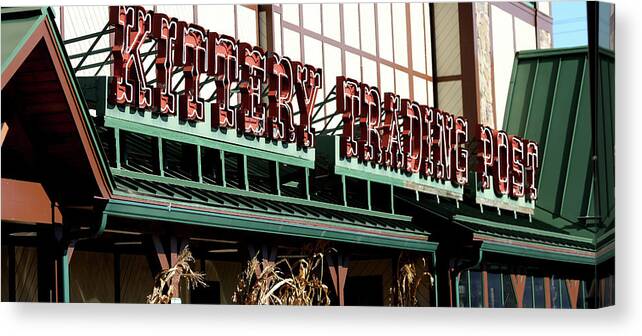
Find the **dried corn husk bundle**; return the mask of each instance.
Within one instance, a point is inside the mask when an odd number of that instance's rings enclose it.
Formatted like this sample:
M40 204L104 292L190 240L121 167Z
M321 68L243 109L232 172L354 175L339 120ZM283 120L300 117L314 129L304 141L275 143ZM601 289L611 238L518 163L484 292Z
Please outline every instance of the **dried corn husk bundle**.
M147 296L147 303L154 304L168 304L178 291L178 288L174 287L179 285L181 279L186 279L189 287L194 288L201 286L207 287L207 285L204 281L205 273L198 273L193 271L190 264L194 263L194 259L187 245L178 256L176 264L170 268L162 271L155 277L155 286L152 293ZM171 280L176 277L177 277L176 281Z
M397 275L397 280L390 289L390 306L418 306L417 292L423 281L430 281L430 286L434 286L434 279L431 274L427 271L427 265L424 257L416 258L407 257L402 253L399 257Z
M239 276L237 288L231 300L236 303L248 305L252 304L265 305L330 305L328 286L323 283L323 253L315 253L308 257L299 259L293 265L285 258L273 263L261 264L255 255L248 263L246 268ZM258 265L263 265L262 269Z

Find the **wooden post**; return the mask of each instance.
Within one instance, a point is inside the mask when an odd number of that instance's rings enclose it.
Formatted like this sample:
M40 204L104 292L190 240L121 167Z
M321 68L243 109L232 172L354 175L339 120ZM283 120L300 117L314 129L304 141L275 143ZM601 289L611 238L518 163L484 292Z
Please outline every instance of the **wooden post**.
M567 287L569 295L570 304L572 309L577 309L578 299L579 294L580 282L579 280L573 280L567 279L566 282Z
M339 299L339 305L344 307L345 303L345 293L344 293L346 278L347 278L349 258L348 256L339 254L336 258L336 260L331 256L327 259L331 277L335 291Z
M551 298L550 291L550 287L551 283L550 282L550 277L545 277L544 280L544 286L545 298L545 302L546 308L552 308Z
M513 285L517 301L517 308L523 308L523 301L525 289L526 279L527 279L526 275L516 274L511 274L511 281Z

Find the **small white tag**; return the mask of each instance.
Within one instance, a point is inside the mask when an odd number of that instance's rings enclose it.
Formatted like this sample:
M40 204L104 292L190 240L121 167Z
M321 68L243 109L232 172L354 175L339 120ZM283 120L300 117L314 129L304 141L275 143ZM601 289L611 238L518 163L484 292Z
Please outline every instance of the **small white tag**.
M171 298L171 304L180 304L182 303L181 298L178 298L174 297L176 298Z

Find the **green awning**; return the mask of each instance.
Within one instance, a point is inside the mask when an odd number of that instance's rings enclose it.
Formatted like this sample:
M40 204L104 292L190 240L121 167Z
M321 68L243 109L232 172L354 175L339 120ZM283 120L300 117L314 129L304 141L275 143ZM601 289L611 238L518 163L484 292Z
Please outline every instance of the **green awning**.
M350 208L289 197L270 195L244 190L233 190L206 184L113 169L116 185L114 198L109 201L104 213L110 216L179 223L273 234L279 234L392 248L428 252L435 252L438 243L429 241L429 231L414 224L411 217Z

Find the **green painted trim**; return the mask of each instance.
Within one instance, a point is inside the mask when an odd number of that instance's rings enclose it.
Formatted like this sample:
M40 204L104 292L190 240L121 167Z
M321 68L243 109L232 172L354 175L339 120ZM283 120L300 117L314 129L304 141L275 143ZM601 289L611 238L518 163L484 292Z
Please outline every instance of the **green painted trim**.
M588 53L588 46L579 46L581 47L559 48L544 49L528 50L520 51L516 52L516 58L521 59L537 58L546 57L557 57L565 55L584 54Z
M111 168L112 174L142 180L163 183L218 192L272 201L291 203L301 205L334 210L341 211L357 215L367 215L380 218L410 222L412 217L381 212L358 208L347 207L334 204L286 196L281 196L237 189L233 189L211 184L199 183L195 181L185 180L169 177L165 177L120 169Z
M108 203L105 210L105 214L127 218L151 220L229 229L236 229L248 231L275 234L281 234L316 239L323 239L399 249L427 252L435 252L439 243L423 240L415 240L380 236L375 234L357 233L338 230L339 225L334 225L338 229L328 228L324 229L284 222L279 222L277 218L273 221L258 219L239 218L238 216L222 214L211 214L193 210L178 208L170 208L166 206L111 199ZM409 237L429 238L427 236L408 234ZM352 227L357 228L356 226L345 225L345 227Z
M251 156L251 157L276 161L286 164L302 167L314 168L314 161L307 158L301 158L260 149L253 147L249 147L201 137L197 135L180 132L165 128L135 122L106 115L104 117L105 126L109 127L118 128L127 131L184 143L192 144L228 152Z
M484 241L481 248L483 251L496 253L513 255L517 256L556 261L580 264L591 265L595 265L595 257L590 257L578 256L566 254L527 248L511 245L507 245Z
M579 242L592 244L594 239L590 238L578 237L570 235L552 232L536 229L522 227L515 225L500 223L484 219L462 215L454 215L453 220L465 226L465 223L471 223L485 226L495 228L514 231L547 237L556 238Z
M438 285L439 281L438 280L437 259L436 255L434 252L432 255L432 261L434 277L434 287L435 303L435 307L439 307L439 297L438 292L439 294Z
M115 188L115 182L110 172L105 156L104 151L102 147L95 127L93 123L90 119L91 118L85 97L79 85L74 69L71 64L62 39L55 23L53 12L50 7L47 7L47 23L53 34L57 49L61 53L63 62L62 62L70 79L70 82L81 109L81 116L88 131L93 144L95 147L96 155L105 177L108 187L112 192Z

